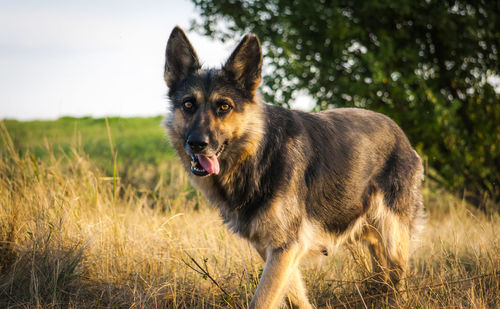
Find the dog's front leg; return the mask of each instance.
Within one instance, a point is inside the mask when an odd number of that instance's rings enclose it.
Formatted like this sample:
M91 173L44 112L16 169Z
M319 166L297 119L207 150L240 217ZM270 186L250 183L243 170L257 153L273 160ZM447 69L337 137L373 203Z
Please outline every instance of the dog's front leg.
M293 243L280 248L268 248L266 254L266 261L263 273L254 296L250 304L250 308L258 308L267 309L276 308L280 303L284 295L290 278L295 271L305 251L298 243Z

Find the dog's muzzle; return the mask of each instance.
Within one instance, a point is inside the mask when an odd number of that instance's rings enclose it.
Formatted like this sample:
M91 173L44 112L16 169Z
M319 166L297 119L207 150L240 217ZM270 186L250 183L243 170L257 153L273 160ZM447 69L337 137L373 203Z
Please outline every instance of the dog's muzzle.
M199 176L205 176L211 174L215 174L215 175L219 174L220 170L220 166L219 164L218 157L223 151L226 144L227 143L223 143L219 148L215 154L211 156L208 156L200 154L191 154L191 171L194 175Z

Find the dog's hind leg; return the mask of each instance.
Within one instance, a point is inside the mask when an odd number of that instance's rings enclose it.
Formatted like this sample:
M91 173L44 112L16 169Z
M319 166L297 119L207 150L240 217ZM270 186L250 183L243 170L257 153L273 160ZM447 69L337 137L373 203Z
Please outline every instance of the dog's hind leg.
M404 223L398 215L394 214L388 209L387 212L375 222L376 226L371 225L362 237L368 245L372 261L372 268L374 275L368 282L369 293L378 294L383 293L384 297L379 297L375 298L370 306L379 307L400 308L399 300L404 298L406 294L400 294L400 289L406 272L409 254L409 232Z
M364 241L367 243L371 258L373 275L371 279L372 287L374 288L378 287L383 286L389 281L387 262L385 248L382 243L381 239L378 234L378 231L373 230L373 231L366 232L363 236Z
M408 226L402 222L398 219L390 221L391 226L387 228L386 234L384 240L387 253L387 258L390 281L394 288L399 288L401 281L405 276L408 264L409 254L409 246L410 238Z
M292 243L280 248L269 248L266 252L266 262L262 276L249 308L277 308L281 302L291 279L297 279L296 274L298 271L298 265L306 250L297 243ZM305 295L305 289L303 289L303 285L300 280L300 284L295 286L293 292L298 292L297 287L300 288L302 285L302 290ZM294 294L294 296L303 296L299 294Z
M405 274L408 262L409 254L410 228L404 216L396 214L385 205L383 199L380 195L374 197L373 209L368 218L368 227L364 233L363 238L368 245L372 259L373 271L375 274L375 281L387 283L386 288L397 289L401 280Z
M382 231L376 230L381 234L379 238L372 235L365 237L372 259L372 267L374 274L374 281L380 285L388 284L390 289L397 289L401 283L401 279L405 276L408 262L409 248L409 233L402 223L395 220L390 220Z

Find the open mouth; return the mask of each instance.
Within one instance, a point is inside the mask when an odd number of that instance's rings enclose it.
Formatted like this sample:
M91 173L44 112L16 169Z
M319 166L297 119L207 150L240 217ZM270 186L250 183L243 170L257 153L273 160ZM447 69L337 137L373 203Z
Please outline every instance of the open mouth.
M207 156L199 154L191 154L191 171L194 175L199 176L205 176L211 174L215 174L215 175L219 174L220 170L220 166L218 161L218 157L224 149L225 143L220 146L220 147L217 151L214 156Z

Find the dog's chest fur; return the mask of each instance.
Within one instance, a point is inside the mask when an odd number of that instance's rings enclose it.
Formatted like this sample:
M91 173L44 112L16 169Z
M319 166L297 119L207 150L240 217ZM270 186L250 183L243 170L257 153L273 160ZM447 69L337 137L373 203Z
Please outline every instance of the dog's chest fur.
M263 117L266 135L262 136L249 156L247 148L243 153L231 153L231 147L244 148L239 145L229 145L225 157L221 158L221 165L224 166L221 175L202 178L191 175L191 181L196 188L203 192L212 204L218 207L225 223L230 229L253 242L276 246L283 244L297 233L300 224L299 219L304 212L303 202L300 198L297 179L301 169L289 163L289 161L301 161L300 155L294 153L298 146L292 144L300 142L289 137L289 133L280 128L272 128L272 116L267 115ZM237 144L246 143L240 140ZM290 208L282 207L289 204Z

